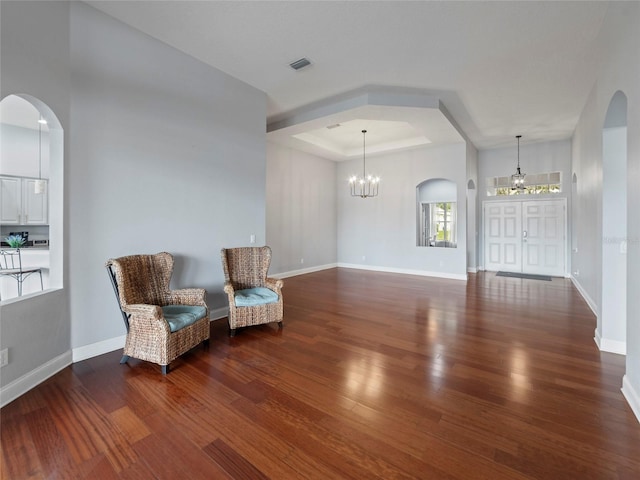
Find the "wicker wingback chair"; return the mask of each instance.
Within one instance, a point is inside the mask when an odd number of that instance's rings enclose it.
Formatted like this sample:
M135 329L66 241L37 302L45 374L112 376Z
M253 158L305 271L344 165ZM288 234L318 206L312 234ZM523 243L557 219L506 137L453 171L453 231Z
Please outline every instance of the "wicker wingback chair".
M225 279L224 291L228 294L229 310L228 320L229 322L230 336L234 336L238 327L242 327L274 322L278 322L279 327L282 327L283 311L283 300L281 291L283 284L282 280L266 277L271 259L271 249L267 246L262 247L249 247L222 249L221 256Z
M185 352L202 342L207 343L210 335L209 310L205 301L205 290L200 288L170 290L169 285L173 269L174 261L171 254L164 252L153 255L133 255L107 260L106 266L115 291L127 330L126 340L121 364L127 362L130 357L152 362L161 365L163 375L168 372L170 362Z

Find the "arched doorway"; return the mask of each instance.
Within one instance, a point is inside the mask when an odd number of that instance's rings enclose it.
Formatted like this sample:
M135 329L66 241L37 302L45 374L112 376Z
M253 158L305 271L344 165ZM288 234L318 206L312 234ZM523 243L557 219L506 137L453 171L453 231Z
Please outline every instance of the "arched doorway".
M601 350L626 355L627 293L627 258L626 254L627 242L627 97L620 91L616 91L609 104L602 131L602 171L603 175L602 186L602 284L600 309L596 332L596 340Z

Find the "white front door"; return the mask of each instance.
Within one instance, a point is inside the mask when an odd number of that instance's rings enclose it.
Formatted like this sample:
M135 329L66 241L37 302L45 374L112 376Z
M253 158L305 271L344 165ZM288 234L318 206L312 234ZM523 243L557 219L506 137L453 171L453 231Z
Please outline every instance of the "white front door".
M506 202L485 202L484 210L485 270L501 271L558 276L565 276L566 233L566 216L565 199L559 200L512 201Z
M484 212L485 252L485 269L495 271L522 272L522 247L521 235L522 229L521 224L522 218L520 202L492 202L485 204Z
M523 262L522 271L526 273L557 276L563 276L565 272L565 254L566 250L565 235L565 203L563 199L553 201L527 201L522 203L523 227Z

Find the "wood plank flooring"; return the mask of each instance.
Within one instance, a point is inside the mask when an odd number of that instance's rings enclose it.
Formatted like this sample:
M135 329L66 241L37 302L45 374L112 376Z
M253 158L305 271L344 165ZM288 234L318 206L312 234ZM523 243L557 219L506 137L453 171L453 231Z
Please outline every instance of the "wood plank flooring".
M198 347L174 362L170 374L162 377L158 366L135 360L120 366L119 351L74 364L1 410L2 479L178 479L581 479L640 479L640 426L620 392L625 357L599 352L593 341L595 318L569 280L554 278L552 282L495 277L492 273L470 275L469 282L343 269L333 269L286 279L284 329L269 325L240 330L233 340L227 336L226 319L212 322L210 348Z

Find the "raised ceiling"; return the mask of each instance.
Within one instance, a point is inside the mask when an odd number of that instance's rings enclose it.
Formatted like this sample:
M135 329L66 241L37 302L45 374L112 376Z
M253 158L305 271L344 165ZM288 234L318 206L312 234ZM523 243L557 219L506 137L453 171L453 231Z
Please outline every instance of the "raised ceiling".
M478 149L512 145L515 134L524 134L523 142L565 139L571 136L595 79L596 41L609 2L572 2L334 1L213 1L203 2L181 1L150 2L130 1L93 1L88 3L122 21L265 92L268 98L268 123L277 122L306 106L345 92L372 85L418 89L439 99ZM292 70L288 64L302 57L308 57L313 65L299 71Z
M325 101L320 108L306 108L293 113L283 120L268 125L268 137L269 141L300 150L337 161L347 160L363 155L363 139L362 130L366 130L366 151L368 155L373 155L413 148L420 146L458 143L465 142L464 138L448 118L446 111L437 98L408 92L390 92L379 89L360 91L336 101Z

